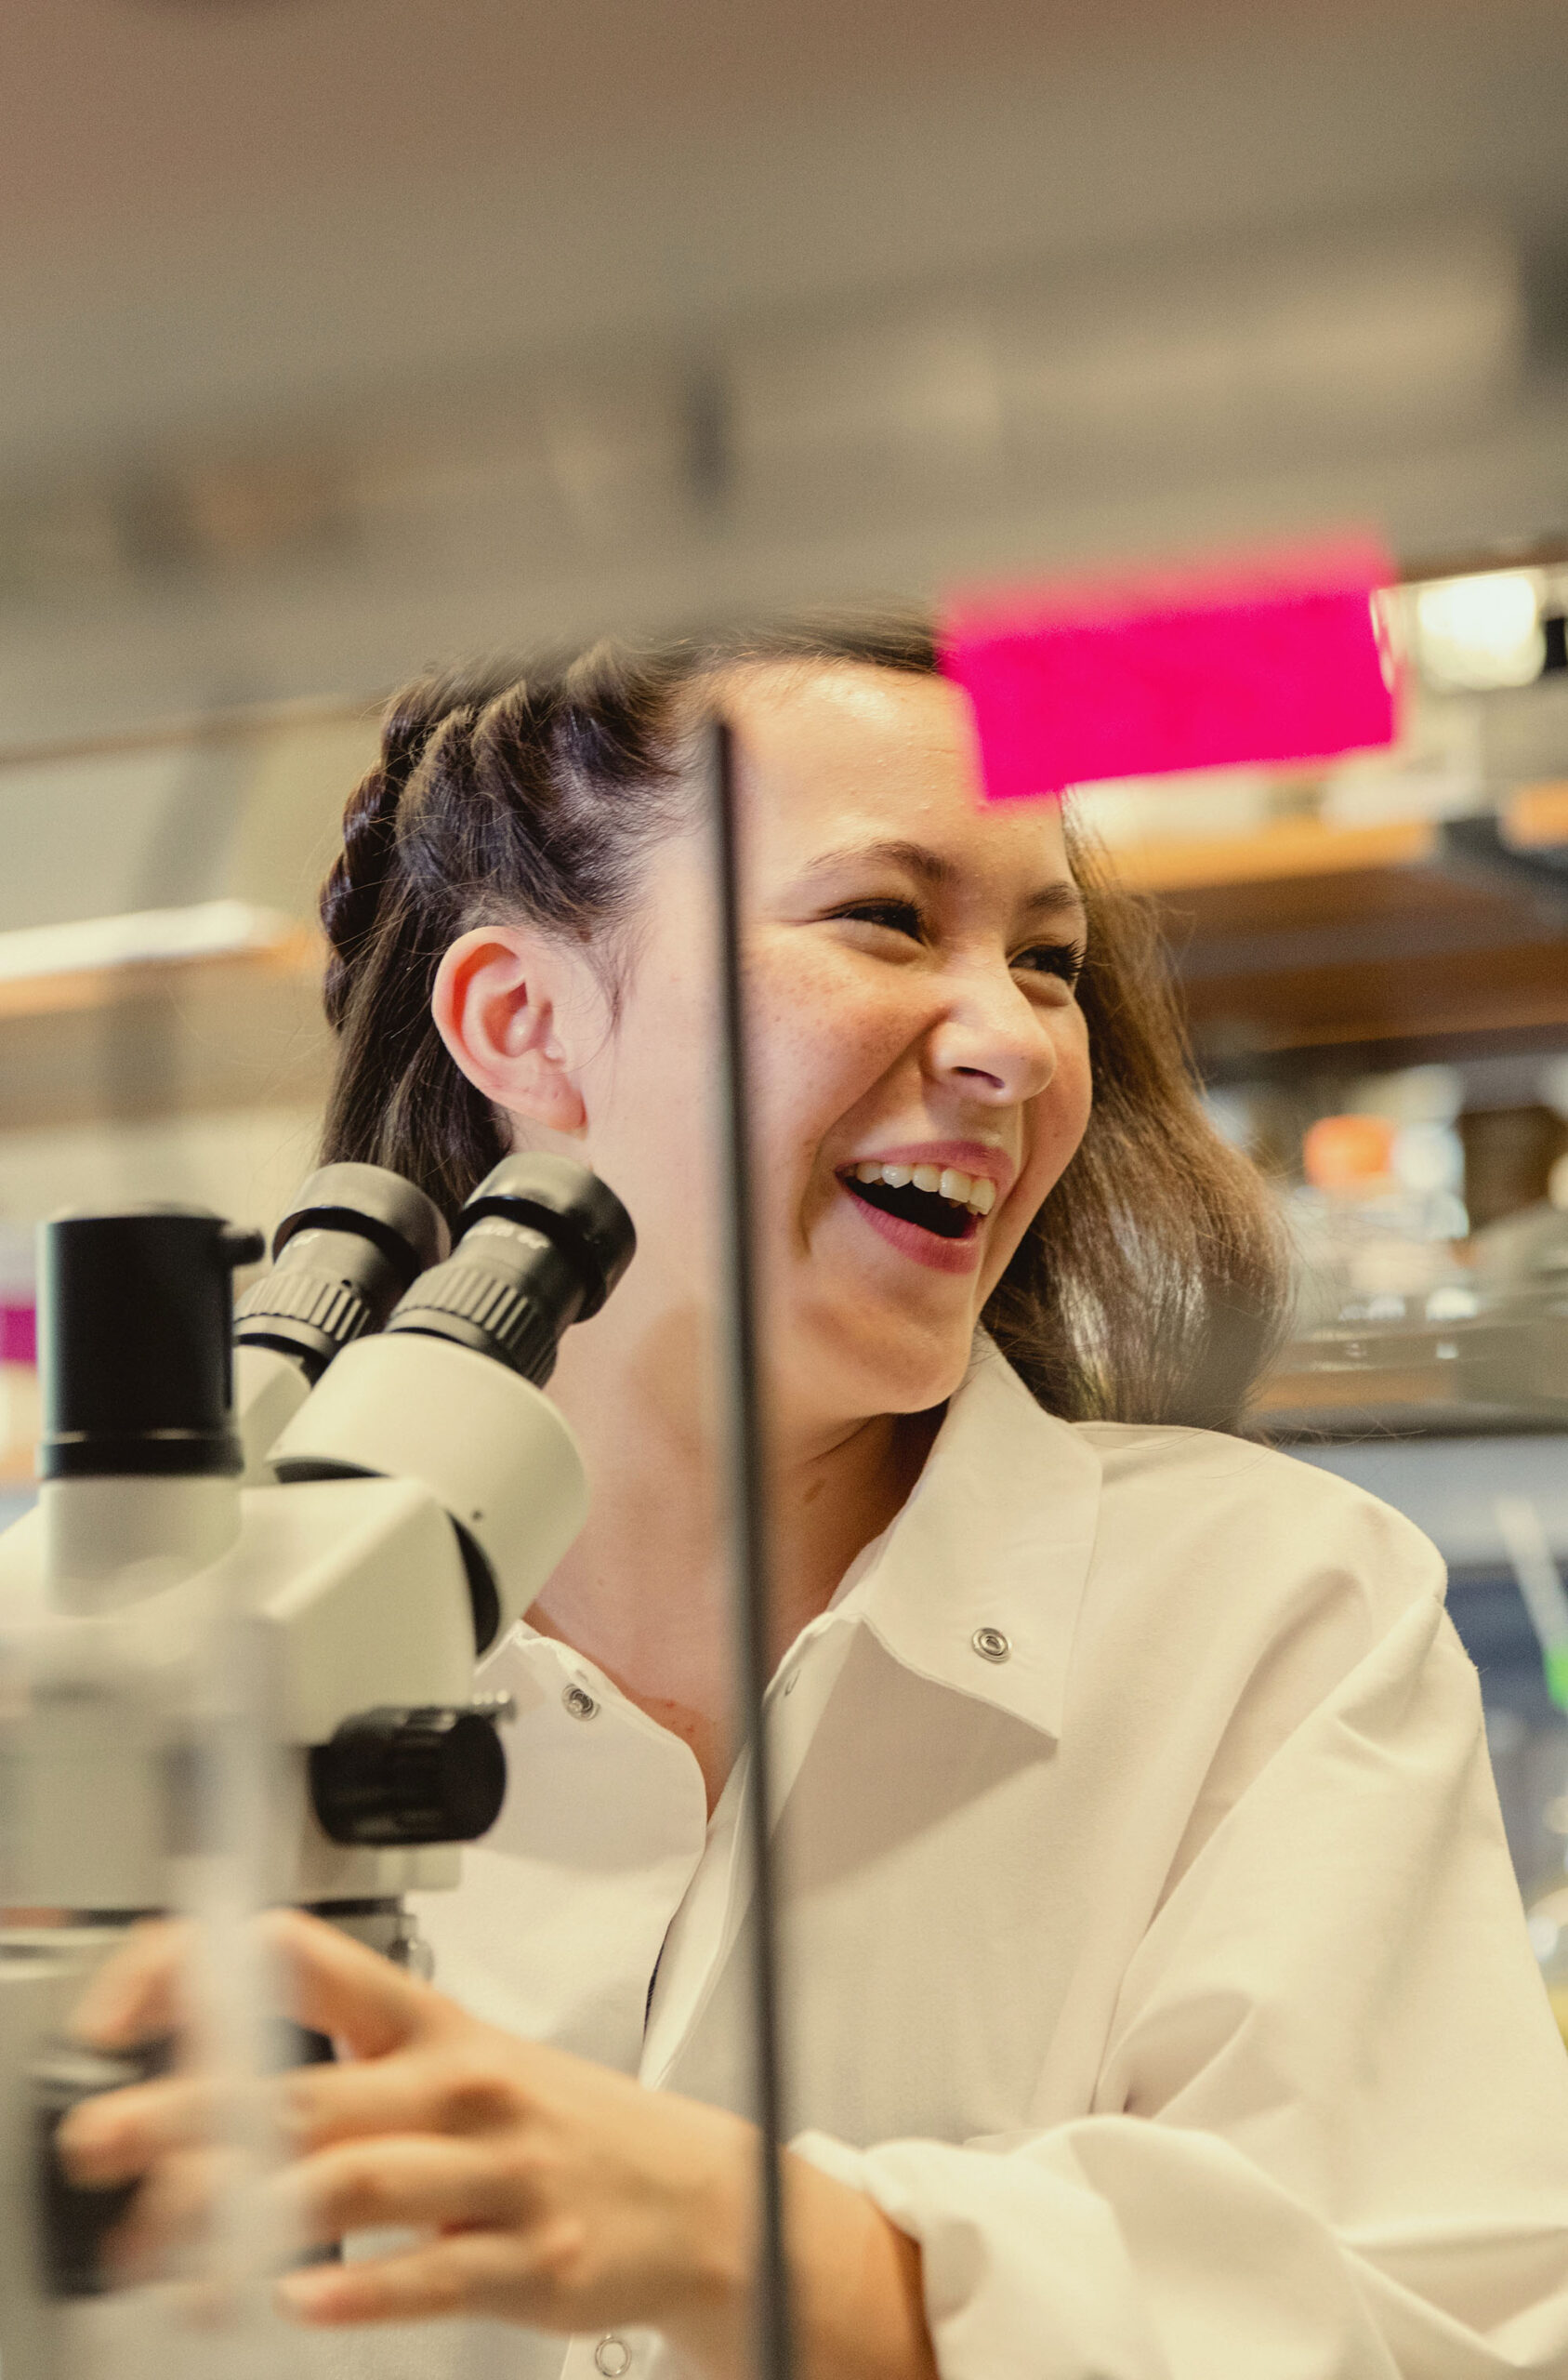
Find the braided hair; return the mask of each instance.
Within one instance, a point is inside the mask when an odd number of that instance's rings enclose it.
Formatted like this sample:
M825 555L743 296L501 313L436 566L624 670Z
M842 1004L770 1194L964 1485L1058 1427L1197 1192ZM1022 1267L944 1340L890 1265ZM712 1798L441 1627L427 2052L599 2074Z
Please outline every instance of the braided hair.
M452 1062L430 1016L435 974L446 947L472 925L509 915L581 940L603 957L632 898L639 852L671 824L682 784L666 714L676 675L668 667L638 668L604 647L563 668L430 675L400 692L385 714L380 760L348 801L342 849L323 890L320 913L331 945L323 998L340 1050L325 1127L324 1157L389 1164L417 1182L451 1214L505 1151L493 1107Z
M525 674L504 668L428 676L398 694L385 714L380 759L347 804L343 848L321 896L331 949L323 997L339 1048L323 1157L386 1164L417 1183L451 1215L507 1150L502 1119L450 1057L430 1014L435 976L445 949L470 927L511 919L576 940L600 969L614 1013L647 852L691 813L686 737L706 688L745 666L861 664L926 676L938 668L929 625L900 616L869 622L810 621L697 639L641 652L607 644ZM1286 1275L1278 1225L1257 1173L1212 1131L1195 1094L1169 970L1150 907L1117 887L1068 813L1069 850L1088 912L1087 957L1077 992L1088 1027L1094 1101L1085 1140L1022 1240L986 1311L986 1324L1042 1404L1063 1416L1233 1426L1249 1384L1281 1335Z

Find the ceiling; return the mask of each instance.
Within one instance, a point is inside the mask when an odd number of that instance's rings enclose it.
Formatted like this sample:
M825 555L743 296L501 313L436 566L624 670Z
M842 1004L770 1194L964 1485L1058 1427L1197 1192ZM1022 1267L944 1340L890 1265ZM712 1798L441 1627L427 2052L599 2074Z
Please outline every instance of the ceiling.
M217 701L373 689L433 651L770 600L908 586L1077 555L1214 541L1345 516L1380 520L1407 549L1531 531L1568 517L1567 8L1560 0L1321 0L1309 11L1266 0L1065 0L938 7L933 0L9 0L0 22L0 744L40 740Z

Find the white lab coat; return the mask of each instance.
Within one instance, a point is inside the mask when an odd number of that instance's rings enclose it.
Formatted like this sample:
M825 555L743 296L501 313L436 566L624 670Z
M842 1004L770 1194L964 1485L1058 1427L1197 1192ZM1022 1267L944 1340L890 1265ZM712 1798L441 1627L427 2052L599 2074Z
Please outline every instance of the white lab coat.
M1526 1942L1486 1759L1476 1677L1443 1612L1440 1559L1408 1523L1352 1486L1255 1446L1207 1433L1050 1420L984 1342L911 1499L783 1663L770 1695L780 1792L790 2122L800 2152L866 2192L921 2245L929 2316L943 2380L1462 2380L1568 2373L1568 2065ZM695 1760L574 1653L520 1631L486 1665L485 1686L518 1695L507 1808L455 1896L423 1903L441 1983L481 2015L687 2093L746 2104L743 1774L708 1823ZM653 2334L572 2343L473 2323L337 2340L338 2368L370 2373L666 2374L674 2360Z

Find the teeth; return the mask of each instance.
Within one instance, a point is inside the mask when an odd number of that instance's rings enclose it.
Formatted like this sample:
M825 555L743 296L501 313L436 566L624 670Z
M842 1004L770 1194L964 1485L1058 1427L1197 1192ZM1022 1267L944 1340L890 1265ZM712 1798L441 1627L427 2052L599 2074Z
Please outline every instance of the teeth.
M986 1177L969 1175L956 1169L863 1160L853 1168L854 1178L863 1183L881 1183L897 1189L912 1184L929 1195L939 1195L952 1202L968 1207L978 1217L990 1213L995 1202L995 1184Z

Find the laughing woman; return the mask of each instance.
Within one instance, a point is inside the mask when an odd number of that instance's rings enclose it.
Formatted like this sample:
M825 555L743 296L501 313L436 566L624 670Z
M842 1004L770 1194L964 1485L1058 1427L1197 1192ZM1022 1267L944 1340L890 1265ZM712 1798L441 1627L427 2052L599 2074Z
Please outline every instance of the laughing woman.
M594 1501L585 1533L482 1677L519 1700L507 1805L453 1897L425 1906L440 1992L301 1919L279 1920L299 2011L355 2054L284 2085L291 2202L317 2238L404 2226L403 2240L290 2275L285 2301L364 2373L744 2374L755 2149L744 2105L748 1906L715 1459L711 894L692 732L717 707L736 733L777 1555L770 1709L781 1811L790 2241L802 2380L1396 2380L1568 2372L1568 2071L1524 1938L1487 1765L1475 1676L1443 1616L1439 1558L1403 1519L1353 1488L1227 1432L1279 1313L1279 1257L1258 1185L1203 1123L1144 924L1099 880L1057 806L978 807L966 712L921 634L891 628L587 655L537 679L427 682L395 702L325 897L340 1063L325 1155L396 1166L453 1210L508 1146L586 1157L632 1210L640 1252L603 1314L569 1335L551 1387L586 1453ZM199 2118L189 2086L171 2082L97 2104L72 2121L83 2176L157 2170L147 2206L175 2205ZM104 2038L153 2021L162 1971L151 1954L98 2005Z

